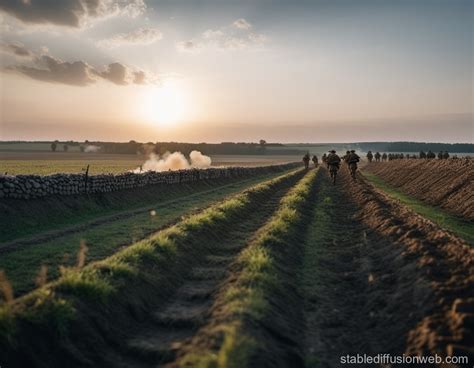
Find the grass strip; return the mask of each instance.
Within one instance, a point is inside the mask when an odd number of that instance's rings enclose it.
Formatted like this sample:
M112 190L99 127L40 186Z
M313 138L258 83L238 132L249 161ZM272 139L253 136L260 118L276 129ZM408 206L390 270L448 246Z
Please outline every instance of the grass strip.
M296 275L291 265L302 251L299 247L304 236L312 206L311 200L314 193L317 171L310 171L281 201L279 209L259 232L259 236L241 253L235 265L239 271L238 276L221 289L225 290L218 297L217 303L221 322L212 328L213 333L223 336L221 346L217 352L212 349L205 350L201 347L196 351L192 350L180 359L181 366L224 368L258 366L258 359L280 359L276 356L270 357L268 352L273 351L275 341L261 334L262 330L273 329L280 332L293 328L291 319L282 322L287 316L282 316L287 312L291 315L291 306L296 299L292 299L292 293L295 289L290 278Z
M85 229L55 238L37 242L31 246L19 246L16 250L0 255L0 270L3 269L11 282L16 296L22 295L35 288L35 277L43 265L48 268L48 279L51 280L60 276L60 266L73 266L76 260L74 256L81 241L85 241L89 249L87 255L87 262L97 261L111 255L123 246L133 243L150 235L158 230L176 223L186 213L199 211L226 197L237 193L271 177L260 177L217 186L205 191L198 188L198 193L188 195L192 188L187 188L187 193L182 191L168 194L172 199L163 201L148 202L148 211L90 227ZM154 215L150 215L150 209L154 210ZM180 193L185 195L179 198ZM163 197L163 192L158 197ZM278 174L273 174L274 178Z
M364 171L363 174L366 179L377 188L383 191L391 197L399 201L417 213L427 218L440 226L452 232L472 245L474 242L474 224L470 222L450 214L443 210L437 207L431 206L406 194L384 182L384 181L374 174Z
M197 214L185 218L177 224L149 238L134 244L101 261L92 263L83 267L63 268L61 277L55 281L39 288L12 302L0 305L0 361L5 362L11 361L12 357L23 357L34 356L39 359L38 351L45 351L45 346L54 346L57 352L65 336L80 338L82 329L87 329L87 318L81 311L88 311L96 316L101 325L108 319L108 329L116 327L118 332L122 324L130 323L130 310L137 314L149 314L148 306L175 290L183 273L188 272L192 263L206 254L206 238L221 230L225 231L235 221L258 209L260 203L268 198L278 189L292 185L303 176L304 170L298 169L286 174L254 186ZM88 339L93 339L92 333L97 333L97 325L89 331ZM83 261L83 255L79 254L78 265Z

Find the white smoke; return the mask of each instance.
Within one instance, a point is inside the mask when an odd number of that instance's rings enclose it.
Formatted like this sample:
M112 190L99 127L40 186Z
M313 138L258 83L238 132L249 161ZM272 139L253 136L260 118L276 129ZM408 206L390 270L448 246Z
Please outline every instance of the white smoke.
M89 153L96 153L100 151L101 147L99 146L91 145L89 145L85 147L84 152Z
M172 152L174 153L167 152L160 157L159 155L152 153L147 161L140 167L132 171L135 173L154 171L156 172L181 170L193 168L206 168L211 166L211 157L204 155L199 151L191 151L189 160L180 152Z

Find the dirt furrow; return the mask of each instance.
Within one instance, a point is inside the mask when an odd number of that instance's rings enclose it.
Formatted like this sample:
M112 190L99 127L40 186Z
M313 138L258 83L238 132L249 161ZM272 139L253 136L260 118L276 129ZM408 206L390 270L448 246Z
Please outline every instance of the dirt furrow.
M278 207L279 202L289 189L288 186L275 192L271 198L260 206L252 215L237 222L231 231L218 239L220 246L212 248L212 252L207 255L203 261L193 267L189 276L166 303L158 308L151 314L150 318L129 340L127 344L128 348L125 359L127 362L125 366L154 366L171 362L175 357L176 353L195 333L207 321L213 301L213 297L221 282L226 276L228 266L237 255L255 235L258 230Z
M301 286L304 303L304 318L306 325L304 341L305 359L306 366L331 367L340 366L340 356L362 354L374 354L378 352L395 352L403 350L403 330L407 329L404 323L393 324L397 319L406 320L404 313L411 307L408 305L398 311L389 305L390 301L389 295L396 293L399 288L409 285L410 280L396 276L396 271L400 264L399 260L400 250L390 248L385 240L368 234L368 230L357 218L358 207L353 203L343 189L343 185L350 180L347 170L342 169L339 174L337 186L333 186L325 174L321 178L313 218L306 240L301 277ZM380 277L385 280L383 287L379 287ZM385 328L392 324L391 333L387 333Z
M331 367L340 366L342 357L347 355L389 353L399 356L405 352L412 354L452 354L455 349L468 354L469 336L461 331L469 331L467 314L472 313L473 257L472 250L460 239L448 233L377 191L365 182L360 175L355 183L348 176L348 171L343 168L339 173L338 184L333 187L328 181L327 176L322 178L311 225L307 236L301 281L306 327L304 342L306 357L306 366ZM463 310L464 316L458 315L450 319L445 317L457 309Z

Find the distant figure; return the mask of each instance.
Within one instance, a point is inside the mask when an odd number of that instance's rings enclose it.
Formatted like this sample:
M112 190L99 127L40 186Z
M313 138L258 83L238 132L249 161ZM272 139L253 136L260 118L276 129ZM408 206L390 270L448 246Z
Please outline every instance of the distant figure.
M440 158L440 160L443 159L443 153L444 152L440 151L437 156L439 160Z
M309 169L310 156L309 153L306 153L303 157L302 161L303 161L306 170Z
M425 152L424 151L420 151L419 158L422 159L426 159L427 156Z
M346 164L348 164L347 160L350 154L350 153L349 149L347 152L346 150L346 154L342 157L342 159Z
M355 152L355 150L351 150L349 155L347 159L347 163L348 163L351 176L353 179L354 181L356 177L357 164L360 160L360 158Z
M427 156L427 159L432 159L436 158L435 152L434 154L431 150L429 150L426 156Z
M377 151L374 156L374 157L377 163L378 162L379 162L381 158L381 154Z
M387 161L387 154L385 153L383 153L382 157L382 161Z
M370 163L371 163L373 159L373 155L371 151L369 150L366 157L367 157L367 158L369 162Z
M443 159L449 159L450 156L448 152L446 150L443 154Z
M330 176L333 181L334 186L336 182L337 171L339 170L341 160L339 156L337 155L335 150L331 150L328 156L327 157L327 163L329 170Z
M318 159L316 155L313 155L312 159L313 165L314 163L315 169L318 165Z
M325 152L322 156L322 162L327 165L327 155Z

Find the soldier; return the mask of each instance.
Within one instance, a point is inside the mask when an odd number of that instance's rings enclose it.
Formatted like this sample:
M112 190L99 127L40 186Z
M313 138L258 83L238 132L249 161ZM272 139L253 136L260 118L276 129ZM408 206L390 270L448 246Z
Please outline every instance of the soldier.
M443 154L443 159L449 159L450 156L448 152L446 150Z
M350 154L350 151L348 150L347 149L346 153L342 158L342 159L347 165L347 160Z
M427 159L432 159L436 157L434 153L430 150L427 152L426 158L427 156Z
M367 158L370 164L372 162L373 156L372 152L369 150L367 154Z
M357 167L357 163L360 161L360 157L355 153L355 150L351 150L349 155L347 159L347 163L348 163L351 176L355 181Z
M387 154L385 153L383 153L382 157L382 161L386 161L387 159Z
M315 169L318 165L318 159L316 155L313 155L312 159L313 165L314 163Z
M427 157L425 152L424 151L420 151L419 158L422 159L426 159L426 157Z
M443 153L444 152L440 151L437 156L439 160L440 158L440 160L443 159Z
M333 184L337 183L336 182L337 171L339 170L341 160L339 156L337 155L335 150L331 150L326 160L329 170L330 176L333 180Z
M325 152L322 156L322 162L325 164L327 164L327 155Z
M310 157L309 152L307 152L303 157L302 161L303 161L306 171L309 167L309 165Z
M381 158L381 154L377 151L374 156L377 163L378 162L379 162Z

